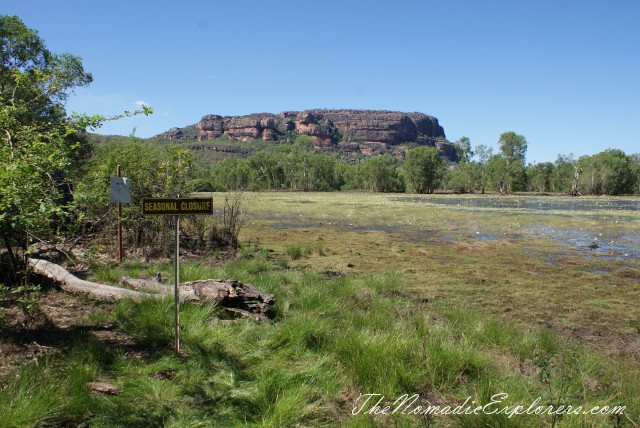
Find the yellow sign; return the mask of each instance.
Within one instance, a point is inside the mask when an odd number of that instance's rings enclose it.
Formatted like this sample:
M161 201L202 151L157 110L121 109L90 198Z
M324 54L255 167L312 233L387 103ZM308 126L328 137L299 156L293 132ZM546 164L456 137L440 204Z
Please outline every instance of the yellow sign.
M202 215L213 214L213 202L212 198L143 198L143 215Z

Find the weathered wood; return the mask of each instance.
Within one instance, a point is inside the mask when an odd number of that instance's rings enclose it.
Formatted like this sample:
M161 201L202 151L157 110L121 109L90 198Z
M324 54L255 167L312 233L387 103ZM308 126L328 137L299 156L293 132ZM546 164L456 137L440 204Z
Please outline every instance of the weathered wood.
M44 276L60 284L60 286L65 292L85 294L98 300L118 300L124 298L130 298L138 301L153 296L147 293L121 288L83 280L76 277L62 267L54 263L45 260L29 258L28 263L34 272Z
M250 320L259 321L263 319L259 316L255 314L241 309L233 308L225 308L226 311L231 314L238 317L243 318L252 319Z
M173 294L173 289L168 285L160 283L154 280L141 279L125 277L121 282L125 285L131 286L136 290L144 290L151 291L156 293L165 294Z
M87 383L87 387L91 390L97 392L113 395L118 395L122 393L122 389L110 383L102 381L95 381Z
M265 293L250 284L241 282L235 279L209 279L186 282L180 285L180 300L187 302L201 302L218 304L226 308L235 309L228 311L236 314L243 315L250 314L252 318L265 319L271 315L271 307L275 302L274 295ZM36 273L47 277L58 283L64 291L72 293L81 293L100 300L118 300L122 298L131 298L138 301L147 298L163 298L173 295L173 287L156 281L130 278L123 278L123 284L132 286L135 290L116 287L79 279L57 264L45 260L35 259L28 259L29 264ZM146 290L154 292L150 293L139 290Z

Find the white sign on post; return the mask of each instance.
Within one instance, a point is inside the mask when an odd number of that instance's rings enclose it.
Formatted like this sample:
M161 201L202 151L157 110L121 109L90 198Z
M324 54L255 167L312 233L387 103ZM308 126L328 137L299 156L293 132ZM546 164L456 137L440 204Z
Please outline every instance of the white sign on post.
M129 178L123 177L110 177L110 203L130 203L130 182Z

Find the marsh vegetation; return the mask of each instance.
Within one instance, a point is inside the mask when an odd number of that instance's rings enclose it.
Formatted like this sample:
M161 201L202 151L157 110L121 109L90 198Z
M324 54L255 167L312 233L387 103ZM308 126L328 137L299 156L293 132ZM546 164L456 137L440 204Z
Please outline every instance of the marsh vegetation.
M538 416L489 415L442 417L395 414L386 417L354 412L362 402L359 394L382 394L392 401L403 394L416 394L433 405L459 406L469 397L485 405L495 393L508 393L507 405L528 404L539 396L543 404L582 406L626 405L626 415L637 422L640 406L638 364L640 360L638 234L640 222L636 199L582 200L599 208L570 210L570 199L525 200L470 197L389 195L364 193L254 193L242 195L248 209L240 240L242 244L236 259L190 258L182 262L181 281L218 277L233 277L276 295L275 319L266 323L228 319L214 307L185 306L182 313L185 354L178 356L172 349L172 302L97 304L66 296L66 303L87 309L72 321L50 317L60 339L29 336L42 345L59 351L25 362L19 371L5 372L1 403L4 426L53 425L87 422L94 426L164 425L169 426L445 426L632 426L626 416L590 415ZM158 272L169 279L173 274L172 262L129 261L121 266L93 267L91 279L107 283L123 276L151 277ZM107 380L122 389L120 396L86 392L86 383L95 379ZM602 242L596 250L572 240L576 235ZM225 194L213 194L215 206L223 207ZM621 248L608 243L622 240ZM64 298L51 289L51 297Z

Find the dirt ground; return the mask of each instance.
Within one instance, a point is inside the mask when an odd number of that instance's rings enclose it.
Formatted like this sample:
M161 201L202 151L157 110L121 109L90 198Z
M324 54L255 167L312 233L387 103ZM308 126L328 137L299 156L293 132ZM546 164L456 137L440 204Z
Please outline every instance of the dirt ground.
M3 323L0 327L0 385L21 365L32 362L38 364L50 357L64 353L78 334L90 334L105 344L120 347L132 357L143 357L147 352L136 345L134 338L123 335L112 322L107 322L100 325L90 319L89 314L108 314L114 307L113 303L95 302L83 296L67 294L53 289L42 293L38 308L32 316L25 316L22 310L14 307L4 307L0 309L5 314Z

